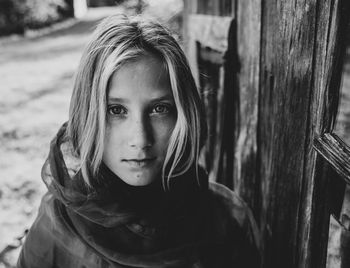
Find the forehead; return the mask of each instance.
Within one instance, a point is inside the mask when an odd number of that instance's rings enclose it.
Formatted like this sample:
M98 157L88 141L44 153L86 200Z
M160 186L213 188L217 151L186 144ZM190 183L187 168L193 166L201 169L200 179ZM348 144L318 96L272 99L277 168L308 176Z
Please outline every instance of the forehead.
M167 71L162 61L157 57L149 55L145 55L138 58L138 59L125 63L112 75L109 87L108 94L109 97L131 97L136 98L143 94L151 97L154 95L167 94L171 93L170 79Z

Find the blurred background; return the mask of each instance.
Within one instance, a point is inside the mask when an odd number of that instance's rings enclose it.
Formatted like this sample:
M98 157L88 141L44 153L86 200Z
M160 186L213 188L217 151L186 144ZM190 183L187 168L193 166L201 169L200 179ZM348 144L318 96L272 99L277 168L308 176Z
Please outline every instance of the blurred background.
M1 0L0 5L0 143L0 267L14 267L17 258L22 237L35 218L40 200L45 190L40 174L41 168L48 153L50 141L56 133L58 129L68 118L68 110L74 75L84 46L98 21L107 16L116 13L124 13L131 14L142 13L146 16L151 16L165 22L176 32L181 33L183 4L181 0L144 1L82 0L75 1L71 0Z

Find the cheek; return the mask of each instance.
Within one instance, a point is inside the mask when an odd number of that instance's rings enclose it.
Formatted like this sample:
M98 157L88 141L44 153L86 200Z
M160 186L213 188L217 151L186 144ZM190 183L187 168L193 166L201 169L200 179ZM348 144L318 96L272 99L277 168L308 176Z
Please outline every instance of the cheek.
M114 151L120 151L121 146L123 143L122 138L121 131L118 131L115 127L111 126L108 126L106 130L105 137L104 151L108 153L110 153ZM119 150L114 150L114 148L119 148Z
M158 141L158 143L162 144L162 147L166 147L165 150L166 150L168 144L172 133L175 126L176 120L177 119L173 119L169 120L161 120L155 123L153 126L154 131L156 140Z

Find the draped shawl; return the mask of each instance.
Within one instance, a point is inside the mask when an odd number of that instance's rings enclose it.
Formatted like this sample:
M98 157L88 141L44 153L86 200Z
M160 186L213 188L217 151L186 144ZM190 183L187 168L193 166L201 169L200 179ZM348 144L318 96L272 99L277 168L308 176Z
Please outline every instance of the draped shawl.
M97 177L93 183L93 187L88 187L83 180L80 170L80 159L74 152L70 141L66 136L66 125L64 125L51 143L49 155L42 169L42 178L48 189L42 200L37 217L26 237L18 262L17 267L60 267L64 268L95 267L157 267L161 268L172 267L205 267L209 268L232 267L259 267L259 236L252 214L246 205L234 193L224 186L208 181L206 173L199 167L199 181L197 181L195 169L191 169L183 175L171 180L169 190L165 191L160 181L142 187L127 185L102 163Z

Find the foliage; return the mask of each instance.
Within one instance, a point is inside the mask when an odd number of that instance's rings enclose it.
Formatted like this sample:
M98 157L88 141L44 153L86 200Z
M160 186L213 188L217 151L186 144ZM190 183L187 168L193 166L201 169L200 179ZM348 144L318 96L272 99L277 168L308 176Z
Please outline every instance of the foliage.
M24 33L26 28L34 29L49 25L55 22L62 20L67 17L72 16L73 12L72 5L72 1L66 0L0 0L0 35L5 35L13 33Z

